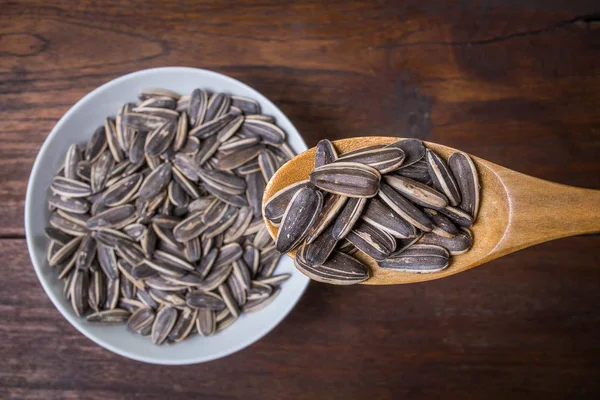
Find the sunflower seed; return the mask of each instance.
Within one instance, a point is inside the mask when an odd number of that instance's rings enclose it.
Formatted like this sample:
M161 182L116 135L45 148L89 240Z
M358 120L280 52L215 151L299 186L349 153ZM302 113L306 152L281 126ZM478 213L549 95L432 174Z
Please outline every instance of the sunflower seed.
M392 269L405 272L424 273L429 273L438 272L446 268L449 264L449 252L442 247L434 245L424 244L415 244L410 247L399 254L378 263L381 268Z
M326 139L324 139L319 141L316 147L315 160L315 168L317 168L327 164L329 164L337 160L338 158L337 152L332 142Z
M402 238L412 237L417 234L415 227L409 223L377 197L376 197L369 200L363 211L362 218L379 229L385 231L395 237Z
M125 323L131 315L129 311L122 309L110 309L108 310L98 311L87 316L87 321L91 323L97 324L108 325L113 325Z
M323 195L319 192L311 188L305 187L296 192L290 202L286 209L282 219L282 225L278 232L276 240L277 250L281 253L286 253L292 250L302 241L317 218L321 210L323 203Z
M425 157L426 149L421 140L415 139L403 139L386 146L388 148L396 148L401 149L405 154L405 158L402 167L407 167L415 163Z
M243 176L256 172L261 172L260 166L257 159L249 161L248 162L241 166L235 169L235 172Z
M367 198L348 198L344 206L339 212L333 225L332 236L333 234L334 239L339 240L345 237L350 231L359 218L368 200Z
M268 150L264 150L258 157L258 162L265 182L268 182L274 174L278 168L276 160L274 154Z
M240 311L237 304L230 291L229 287L225 284L221 284L218 288L218 290L225 304L233 316L239 317Z
M222 143L226 141L232 137L237 131L242 124L244 120L244 116L240 115L235 117L217 133L217 140Z
M90 165L98 159L103 152L107 149L108 145L104 125L96 129L93 134L90 140L87 144L85 152L85 160L90 162Z
M53 180L50 187L53 192L58 195L63 196L67 198L77 198L86 197L92 194L91 189L89 185L83 182L77 181L72 179L68 179L60 176L56 176Z
M313 170L310 175L310 182L317 187L325 191L350 197L372 197L377 194L381 177L380 173L372 167L363 164L347 162L336 162L319 167Z
M198 138L191 136L187 136L186 139L184 146L180 149L180 153L190 156L195 156L195 155L200 149L200 141Z
M465 153L453 153L448 160L448 164L457 182L461 195L460 208L475 218L476 218L478 213L480 200L480 185L476 167L471 158Z
M389 147L391 148L385 148L361 151L350 155L343 155L335 162L354 162L368 165L378 170L382 175L397 169L402 165L405 155L403 151L397 148Z
M244 262L250 270L252 278L257 275L257 274L260 263L260 254L257 248L251 245L246 245L244 249L243 258Z
M52 213L49 220L50 225L54 228L59 230L64 233L73 236L81 236L85 235L88 231L86 227L79 224L73 222L63 217L57 213Z
M87 201L80 198L65 198L58 196L54 195L49 198L48 203L53 206L57 208L68 212L80 214L84 214L88 212L91 207Z
M74 272L74 276L71 285L70 294L72 307L75 313L79 318L85 315L88 306L89 282L89 273L87 270L77 269Z
M466 228L462 228L461 232L451 238L440 236L432 232L424 234L416 244L422 244L437 245L446 249L452 255L458 255L466 253L472 247L472 233Z
M137 333L141 332L145 328L152 325L154 321L155 315L154 311L148 307L140 307L134 312L129 316L127 323L127 329L132 332Z
M219 311L226 307L226 305L222 297L210 292L198 291L192 291L186 294L186 304L190 307L196 309L207 309Z
M146 177L139 190L139 201L146 201L156 196L166 188L171 178L172 166L168 163L164 163L158 167Z
M280 285L291 277L291 274L287 273L283 274L266 278L260 280L261 283L273 286L278 286Z
M285 210L296 193L302 189L312 185L308 180L297 182L278 191L265 203L265 217L270 221L274 223L279 224L285 212Z
M262 199L264 191L265 185L265 181L262 174L260 172L257 172L246 175L246 180L245 182L247 187L246 192L246 197L252 210L254 216L259 218L262 214Z
M199 169L199 175L206 184L217 187L222 191L232 194L243 194L246 190L246 182L244 179L226 171Z
M249 161L257 157L265 149L265 145L259 144L254 146L242 149L238 151L227 154L222 153L218 154L217 159L219 169L224 170L232 170L239 167L243 165Z
M172 343L176 343L180 342L188 337L195 325L195 321L198 314L198 310L193 310L189 308L185 307L181 312L174 326L168 336L169 342Z
M418 205L429 208L440 209L444 207L448 204L448 200L445 195L424 184L402 176L394 175L387 175L384 177L386 183L409 200Z
M230 243L235 241L241 238L251 222L253 217L252 210L248 207L244 207L239 209L239 210L232 225L225 232L224 239L224 243Z
M52 240L53 241L58 243L63 246L70 242L74 237L64 233L61 231L55 228L51 227L46 227L44 231L46 237Z
M98 312L104 303L105 301L105 274L101 271L92 271L92 278L90 283L88 297L90 306L94 311Z
M246 133L252 136L256 136L261 138L266 143L274 145L278 145L283 143L286 138L286 134L282 129L270 122L253 119L247 119L242 126L242 132Z
M252 99L246 97L238 96L231 96L231 105L240 109L245 114L260 114L260 104L256 101Z
M105 130L108 147L112 156L116 162L120 162L124 160L124 156L123 151L120 146L118 141L115 123L114 119L109 117L105 119Z
M298 251L302 253L302 257L308 265L313 266L321 265L326 261L337 245L337 241L332 234L333 227L331 226L326 229L311 242L310 243L306 242Z
M447 206L438 210L438 211L447 217L453 222L459 226L467 228L472 226L474 221L473 217L469 214L463 210L457 207Z
M119 229L129 224L135 216L135 206L128 204L105 210L87 220L87 228L95 230L102 228L112 228Z
M272 303L277 297L281 293L281 288L277 287L267 298L258 300L248 301L243 308L243 312L255 312L260 310Z
M428 165L428 170L433 182L433 186L447 196L450 205L457 206L461 201L460 191L453 175L445 161L438 155L431 150L427 150L426 154L426 158Z
M120 278L117 277L116 279L112 280L109 279L106 283L106 301L104 307L107 309L115 309L118 303L120 294L119 289L120 291Z
M141 131L136 133L129 150L129 157L130 161L134 164L141 164L144 160L145 154L144 150L146 141L147 140L148 132L144 131Z
M369 272L366 266L354 258L343 253L334 252L323 265L314 267L310 266L297 254L295 260L296 268L311 279L321 282L339 285L347 285L356 284L364 281L369 278Z
M175 157L173 161L174 166L188 179L192 181L197 182L200 178L200 171L192 159L179 152Z
M190 136L194 136L200 139L206 139L215 136L214 140L217 140L216 134L224 128L233 121L236 117L235 115L228 113L211 120L206 120L203 124L195 126L189 133ZM222 142L218 141L219 145Z
M76 178L73 179L78 179L85 182L90 182L91 178L91 173L92 163L88 161L80 161L77 165L76 174Z
M152 342L159 345L163 343L171 331L175 324L177 319L177 311L174 307L166 306L158 311L154 320L152 328Z
M81 153L77 145L73 143L69 148L65 157L64 177L68 179L75 180L77 179L77 167L81 159Z
M89 269L92 262L95 258L96 254L96 242L94 238L88 233L82 240L78 249L77 254L76 266L78 269L82 269L86 270Z
M146 155L156 157L166 152L169 148L174 140L177 133L177 126L174 120L169 120L163 125L158 127L149 133L146 139L144 150L145 150Z
M396 248L396 241L390 234L383 230L364 221L361 221L356 224L346 237L347 240L364 253L376 260L385 260Z
M417 228L427 232L433 230L433 223L427 215L387 184L382 182L380 188L378 195L381 200L401 217L408 222Z
M429 185L432 181L428 171L428 165L425 159L422 159L408 166L401 166L401 168L393 172L394 173L417 181Z
M82 240L82 237L75 237L68 242L57 250L48 261L51 268L65 261L74 253L76 249L78 249Z
M102 193L102 200L105 206L110 207L120 206L130 201L136 194L140 188L143 180L143 175L139 173L135 173L120 180Z
M198 313L196 321L196 326L198 333L202 336L209 336L215 333L216 327L216 321L214 311L206 308L198 309Z
M446 237L451 238L458 234L459 230L449 218L440 213L435 210L429 209L425 209L426 214L427 213L434 224L433 232L438 235Z
M257 144L260 143L261 139L257 137L253 137L241 138L239 136L235 136L224 142L220 145L219 150L224 152L227 151L235 151L247 148L252 147Z
M207 109L205 117L206 121L210 121L224 114L228 110L231 103L231 99L230 96L224 93L214 93L210 98L207 105Z
M212 136L202 141L200 149L194 156L194 161L196 165L201 166L205 164L217 151L220 145L220 143L215 136Z
M335 194L329 194L325 199L320 213L317 219L308 232L305 239L307 244L311 243L330 225L340 212L344 206L348 198L348 197ZM333 234L332 229L330 232Z

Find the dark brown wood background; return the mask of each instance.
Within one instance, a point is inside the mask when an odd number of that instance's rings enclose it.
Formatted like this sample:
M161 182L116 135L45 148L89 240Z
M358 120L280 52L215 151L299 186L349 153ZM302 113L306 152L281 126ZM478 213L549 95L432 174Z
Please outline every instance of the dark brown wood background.
M600 236L576 237L536 246L448 279L407 286L342 288L312 283L298 305L282 324L252 347L218 361L187 367L160 367L127 360L98 347L69 326L46 297L31 267L24 240L23 207L28 174L38 150L56 121L83 95L105 82L126 73L150 67L181 65L211 69L247 82L272 100L289 116L311 147L320 139L367 135L415 136L455 147L530 175L600 190L600 5L597 0L532 0L278 1L90 1L0 0L0 398L189 398L200 399L499 398L600 398ZM589 212L600 213L598 203Z

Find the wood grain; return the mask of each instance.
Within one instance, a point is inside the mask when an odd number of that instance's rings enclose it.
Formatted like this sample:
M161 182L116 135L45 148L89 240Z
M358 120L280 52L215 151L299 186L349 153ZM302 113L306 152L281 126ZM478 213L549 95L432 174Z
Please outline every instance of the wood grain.
M218 361L191 367L160 368L127 360L102 350L72 329L47 300L34 276L23 241L23 204L30 167L45 137L61 116L83 95L105 82L129 72L150 67L181 65L212 69L244 81L266 95L286 113L312 147L322 138L336 139L354 136L413 136L448 145L524 173L565 184L600 189L600 113L600 51L599 10L597 0L511 0L303 1L110 1L49 2L38 0L0 0L0 239L3 274L0 278L0 397L5 398L218 398L483 398L599 398L600 348L596 339L600 323L596 237L571 238L537 246L448 279L403 287L366 287L347 289L311 284L298 307L276 330L247 350Z

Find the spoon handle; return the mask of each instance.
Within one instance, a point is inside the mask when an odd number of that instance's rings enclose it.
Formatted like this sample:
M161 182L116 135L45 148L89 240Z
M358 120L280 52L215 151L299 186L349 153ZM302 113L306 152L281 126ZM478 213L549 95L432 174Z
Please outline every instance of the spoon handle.
M509 203L509 220L506 233L494 251L496 257L516 251L536 244L568 236L600 232L600 191L564 185L532 177L510 170L503 168L496 173L501 177L507 191Z

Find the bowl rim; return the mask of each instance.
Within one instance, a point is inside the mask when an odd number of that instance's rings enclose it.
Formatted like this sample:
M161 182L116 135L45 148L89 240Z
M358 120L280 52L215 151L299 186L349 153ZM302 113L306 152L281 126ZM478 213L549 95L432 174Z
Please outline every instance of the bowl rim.
M261 339L273 330L279 323L285 319L296 305L305 292L310 280L306 278L303 287L294 300L286 304L287 309L279 316L266 325L267 329L256 337L238 341L234 346L216 355L206 356L180 361L175 358L166 360L162 359L157 359L151 356L139 356L106 342L100 337L91 333L84 326L80 326L75 322L81 319L67 312L60 299L53 291L42 274L42 266L38 265L32 254L36 251L33 239L33 230L31 212L34 181L42 165L42 158L47 151L53 138L57 136L63 125L86 103L101 93L130 79L141 76L165 72L172 73L183 72L204 74L203 79L213 77L221 79L243 88L259 98L261 103L265 103L277 110L292 129L291 133L296 135L304 147L303 151L309 148L302 136L283 111L265 96L250 86L236 79L217 72L201 68L177 66L168 66L138 70L113 79L99 86L82 97L59 119L45 139L37 154L28 179L24 209L24 224L27 247L30 259L38 279L44 291L60 314L79 332L98 345L123 357L146 363L161 365L188 365L206 362L222 358L244 349Z

